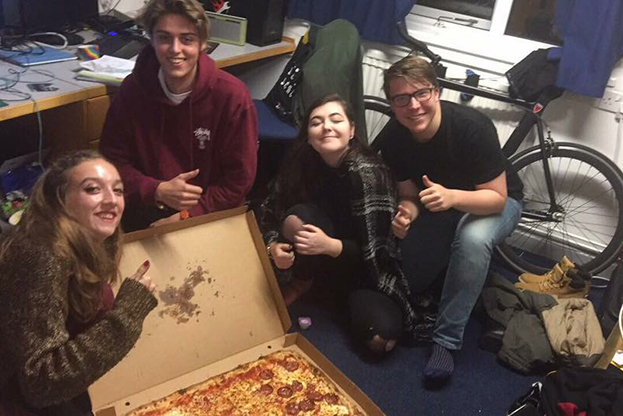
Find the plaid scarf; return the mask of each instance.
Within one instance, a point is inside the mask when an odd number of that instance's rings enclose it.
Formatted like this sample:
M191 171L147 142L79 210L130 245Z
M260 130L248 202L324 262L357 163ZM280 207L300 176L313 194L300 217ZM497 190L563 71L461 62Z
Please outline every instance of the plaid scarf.
M397 210L397 197L395 185L389 170L384 164L375 158L359 155L350 160L346 160L341 167L346 169L350 184L351 193L350 197L351 205L351 212L357 225L362 254L368 280L367 285L376 289L393 299L401 308L403 312L403 328L405 332L411 333L416 329L416 325L420 320L410 301L411 296L408 283L400 265L400 254L396 239L390 227Z

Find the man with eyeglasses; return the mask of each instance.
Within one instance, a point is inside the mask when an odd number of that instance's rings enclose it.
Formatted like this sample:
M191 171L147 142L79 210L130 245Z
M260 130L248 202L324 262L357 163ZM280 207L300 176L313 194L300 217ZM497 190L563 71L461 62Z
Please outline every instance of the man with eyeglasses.
M99 150L118 167L125 186L127 204L122 226L128 231L182 220L189 217L240 206L244 204L256 175L258 134L256 112L248 90L240 80L216 67L215 62L205 53L209 32L209 21L201 4L196 0L149 0L137 20L150 36L151 42L138 56L133 73L125 79L109 110L102 134Z
M486 279L493 248L512 232L521 216L522 183L501 151L495 127L489 118L472 108L440 100L440 92L434 69L425 59L409 56L391 66L384 74L384 90L395 116L388 127L385 144L381 150L383 157L397 176L400 206L392 224L395 235L400 238L404 269L414 293L428 290L438 277L444 278L438 315L434 330L432 351L423 373L425 382L444 383L450 378L454 370L453 352L461 349L465 327Z

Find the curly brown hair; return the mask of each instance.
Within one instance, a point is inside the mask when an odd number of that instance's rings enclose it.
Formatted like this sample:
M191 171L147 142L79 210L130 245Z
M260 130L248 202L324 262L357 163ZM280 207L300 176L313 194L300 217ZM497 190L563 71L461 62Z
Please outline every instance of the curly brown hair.
M201 3L196 0L150 0L143 8L136 20L139 24L145 28L151 38L153 31L158 22L161 17L168 14L176 14L187 18L196 28L201 44L205 43L209 40L210 26L210 22Z
M71 274L68 295L70 313L79 321L86 322L93 318L100 308L103 283L114 283L119 277L118 269L120 257L119 241L120 237L119 228L102 243L97 240L81 225L70 216L65 205L65 197L71 171L83 162L100 159L107 161L101 154L92 150L85 150L67 154L55 160L46 170L34 186L28 205L20 222L11 233L4 238L0 250L0 258L5 258L5 254L11 250L12 242L21 235L44 244L57 256L71 264Z

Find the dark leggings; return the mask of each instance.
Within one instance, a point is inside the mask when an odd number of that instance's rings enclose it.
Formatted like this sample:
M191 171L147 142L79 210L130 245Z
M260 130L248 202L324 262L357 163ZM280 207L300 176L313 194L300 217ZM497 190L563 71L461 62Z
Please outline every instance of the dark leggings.
M373 350L381 350L385 348L384 343L378 348L370 344L380 337L384 340L396 340L400 337L402 330L402 313L399 307L391 298L376 290L361 287L361 276L364 270L359 247L353 249L352 244L345 241L343 253L335 259L326 255L319 255L315 256L296 254L293 270L294 278L309 279L316 277L323 277L336 285L341 300L347 294L347 303L353 335L357 341L364 342ZM312 224L323 230L330 237L337 238L333 223L327 215L314 204L300 204L292 207L284 214L281 235L282 240L291 243L294 236L300 229L300 224Z

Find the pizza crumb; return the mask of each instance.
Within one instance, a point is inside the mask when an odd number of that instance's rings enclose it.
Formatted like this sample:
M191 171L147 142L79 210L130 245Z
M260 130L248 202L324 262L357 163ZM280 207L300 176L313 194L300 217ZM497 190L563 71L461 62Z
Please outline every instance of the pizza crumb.
M175 287L171 285L167 285L165 289L158 292L158 295L164 306L163 310L158 313L161 318L166 315L176 320L178 324L190 322L190 318L200 313L199 305L190 301L195 297L195 287L207 279L203 276L208 274L208 271L203 269L202 266L198 266L189 275L179 287Z

